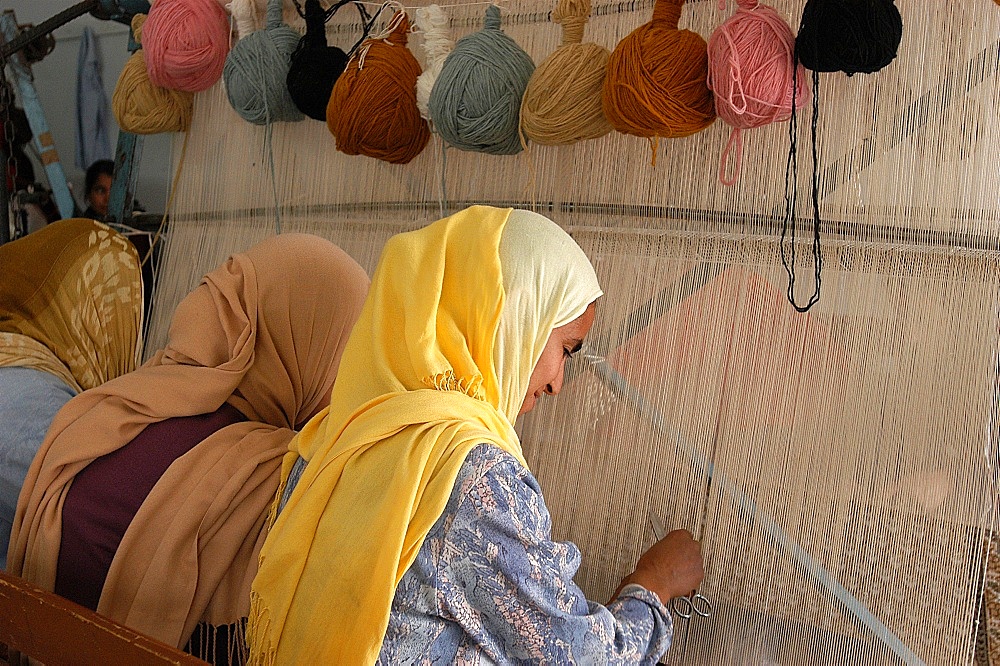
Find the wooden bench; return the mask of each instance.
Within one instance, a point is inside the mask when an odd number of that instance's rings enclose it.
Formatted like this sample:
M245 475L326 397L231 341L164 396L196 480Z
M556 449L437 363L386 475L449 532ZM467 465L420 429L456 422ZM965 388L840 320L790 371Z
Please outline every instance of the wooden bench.
M202 664L206 663L173 647L153 639L16 577L0 571L0 642L9 648L50 666L66 664L127 664L131 666L161 666L165 664Z

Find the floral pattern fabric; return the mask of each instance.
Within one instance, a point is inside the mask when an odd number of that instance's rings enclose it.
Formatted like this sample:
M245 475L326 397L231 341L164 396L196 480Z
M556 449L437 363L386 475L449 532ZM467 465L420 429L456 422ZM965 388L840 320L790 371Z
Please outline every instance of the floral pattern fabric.
M510 455L493 446L481 445L471 452L462 467L445 511L427 536L416 559L397 587L378 664L655 664L669 648L672 631L671 617L656 595L638 585L628 585L608 607L588 601L572 579L580 564L580 551L572 544L551 541L551 521L535 478Z

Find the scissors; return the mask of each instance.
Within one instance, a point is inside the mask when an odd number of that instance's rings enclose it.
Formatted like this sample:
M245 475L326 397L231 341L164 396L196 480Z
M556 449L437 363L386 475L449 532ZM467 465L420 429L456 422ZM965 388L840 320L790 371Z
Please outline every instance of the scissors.
M713 607L709 599L694 590L690 596L675 597L671 602L672 609L678 616L689 621L695 615L706 619L712 615ZM656 514L650 512L649 519L655 537L658 541L663 539L666 535L666 530L663 523Z
M713 611L711 602L695 590L689 596L677 597L671 600L670 606L676 614L685 621L683 648L680 655L681 664L685 662L691 626L690 619L694 616L706 618L710 617ZM664 524L654 513L649 512L649 520L655 537L658 541L663 539L666 535L666 530Z

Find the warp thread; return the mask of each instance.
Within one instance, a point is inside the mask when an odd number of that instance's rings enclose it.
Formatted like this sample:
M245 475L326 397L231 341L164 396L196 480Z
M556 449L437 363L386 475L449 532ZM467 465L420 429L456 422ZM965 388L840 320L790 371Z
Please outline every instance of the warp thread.
M641 26L625 37L614 49L609 60L607 77L603 89L603 108L608 119L614 128L623 133L650 138L657 137L676 138L688 136L707 128L715 119L712 93L706 85L708 66L707 44L701 36L689 30L677 30L684 0L656 0L651 21Z
M235 111L244 119L256 125L264 125L277 121L301 121L303 116L290 96L286 82L292 55L301 37L298 32L282 23L282 0L269 0L266 29L246 34L252 25L253 7L250 0L232 0L232 12L240 31L240 39L227 56L223 73L228 100Z
M707 85L713 91L716 114L733 127L720 161L719 180L728 187L735 183L740 173L743 153L742 131L788 120L791 116L793 89L797 106L801 107L810 97L802 65L795 60L795 38L789 26L772 7L759 4L757 0L738 0L737 11L712 33L708 42L709 67ZM735 150L732 176L726 176L730 159ZM726 0L719 0L720 9L724 9ZM793 77L797 78L797 83L793 88ZM798 66L797 77L792 70Z
M604 114L602 96L610 53L606 48L594 43L582 43L585 27L591 12L591 0L559 0L552 16L553 22L561 23L563 28L563 44L538 66L528 83L521 106L521 128L526 138L544 145L562 145L600 137L614 129Z
M446 60L430 94L429 109L435 129L446 142L462 150L500 155L518 154L523 149L519 132L521 102L535 64L525 51L501 30L500 9L492 4L486 11L483 29L460 39Z
M337 150L349 155L364 155L396 164L407 164L422 151L430 139L430 129L417 108L415 92L416 81L421 72L420 64L406 46L410 24L406 13L400 9L394 16L384 36L367 39L352 56L345 71L336 81L328 104L326 118L328 127L335 138Z
M118 79L112 99L112 110L120 129L136 134L151 134L178 131L185 131L189 128L193 112L193 93L167 89L153 84L149 78L144 52L141 48L128 59ZM136 14L131 21L135 42L141 42L143 25L147 15Z
M794 100L789 125L790 146L785 175L785 213L782 223L781 246L781 260L789 279L787 295L790 303L798 312L806 312L819 300L821 288L822 258L820 243L821 218L819 208L817 129L819 118L819 72L844 71L849 77L857 72L874 73L890 63L896 57L902 34L902 19L892 0L870 0L860 3L849 0L807 0L796 40L796 57L807 69L811 69L813 91L811 129L812 174L811 181L812 215L812 252L814 263L814 291L804 306L797 304L794 292L796 254L793 223L797 206L797 123ZM786 249L786 239L790 231L793 238ZM796 67L792 85L797 85L798 72Z
M417 79L416 90L417 105L423 118L430 120L429 101L432 90L446 59L454 47L454 41L451 36L448 17L438 5L433 4L416 10L415 25L423 35L423 47L426 57L426 67Z
M213 0L156 0L150 9L145 27L146 65L150 81L161 87L188 92L200 92L212 86L221 76L229 49L230 37L229 21L225 11Z
M325 11L318 0L306 0L304 11L299 11L306 23L306 32L299 41L292 57L286 80L289 95L299 110L310 118L322 121L326 119L326 110L334 84L347 65L349 54L338 47L328 45L325 27L327 21L344 5L352 0L341 0Z

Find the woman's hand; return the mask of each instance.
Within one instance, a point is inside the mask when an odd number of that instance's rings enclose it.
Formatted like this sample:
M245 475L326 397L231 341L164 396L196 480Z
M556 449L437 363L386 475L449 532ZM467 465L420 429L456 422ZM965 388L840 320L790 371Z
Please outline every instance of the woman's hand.
M623 581L619 590L627 584L637 584L657 594L665 605L674 597L688 595L697 588L704 576L703 562L700 543L694 540L692 534L686 530L675 530L670 532L641 556L634 572Z

